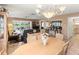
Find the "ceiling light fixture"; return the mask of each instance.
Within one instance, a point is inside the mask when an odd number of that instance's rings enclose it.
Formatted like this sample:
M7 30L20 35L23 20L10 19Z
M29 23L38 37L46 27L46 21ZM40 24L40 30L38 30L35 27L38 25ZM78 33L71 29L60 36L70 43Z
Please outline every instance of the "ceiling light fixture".
M40 14L47 18L49 18L53 17L57 15L61 15L64 11L66 8L65 6L52 5L38 5L36 11L36 13Z

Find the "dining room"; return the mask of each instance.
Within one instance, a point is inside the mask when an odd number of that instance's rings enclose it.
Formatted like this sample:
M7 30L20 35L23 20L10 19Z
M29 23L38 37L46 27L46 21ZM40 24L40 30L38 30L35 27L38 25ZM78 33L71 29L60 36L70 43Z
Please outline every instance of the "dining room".
M73 27L76 25L73 26L73 22L78 22L77 21L72 19L75 19L71 17L78 17L79 15L79 4L75 5L77 4L70 5L72 4L53 5L55 4L0 4L0 54L3 55L67 55L69 46L69 42L70 43L72 39L71 38L75 36L74 32L77 33L79 32L75 32L78 31L76 28ZM74 31L74 29L76 29L77 30L76 31ZM77 23L74 23L75 24Z

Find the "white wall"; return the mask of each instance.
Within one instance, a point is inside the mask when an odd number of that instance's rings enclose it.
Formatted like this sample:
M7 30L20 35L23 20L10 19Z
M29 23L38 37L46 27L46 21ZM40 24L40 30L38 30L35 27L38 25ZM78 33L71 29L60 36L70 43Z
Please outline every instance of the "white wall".
M68 17L67 24L67 37L68 39L72 37L74 34L74 30L73 32L74 28L74 24L73 19L71 16L69 19Z

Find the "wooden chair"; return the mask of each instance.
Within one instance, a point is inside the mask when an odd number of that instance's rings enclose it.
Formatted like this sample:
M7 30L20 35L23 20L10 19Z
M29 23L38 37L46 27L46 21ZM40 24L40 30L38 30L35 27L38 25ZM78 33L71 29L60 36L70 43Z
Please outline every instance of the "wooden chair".
M56 34L56 38L62 40L63 40L63 34L57 33Z
M3 48L0 52L0 55L3 55L4 54L4 50Z
M7 52L4 52L7 50L4 48L3 39L0 39L0 55L7 55Z
M69 44L71 40L67 41L64 45L63 48L60 52L59 55L66 55L68 48Z
M27 37L27 43L32 42L36 40L36 35L32 34L28 34Z

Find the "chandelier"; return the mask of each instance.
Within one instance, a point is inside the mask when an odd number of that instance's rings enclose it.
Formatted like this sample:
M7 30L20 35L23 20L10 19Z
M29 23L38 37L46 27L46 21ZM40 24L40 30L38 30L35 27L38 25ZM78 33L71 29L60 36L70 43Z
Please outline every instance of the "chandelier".
M0 12L7 12L7 9L1 6L0 7Z
M52 5L38 5L36 11L37 13L42 15L47 18L49 18L53 17L57 15L61 15L64 11L66 7L64 6Z

